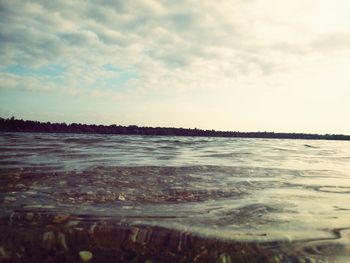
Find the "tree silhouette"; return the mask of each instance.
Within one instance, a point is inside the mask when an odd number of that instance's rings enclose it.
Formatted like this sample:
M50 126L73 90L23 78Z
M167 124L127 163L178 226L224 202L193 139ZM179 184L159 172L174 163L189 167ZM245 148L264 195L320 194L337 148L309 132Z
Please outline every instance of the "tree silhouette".
M135 125L123 126L113 124L108 126L104 125L91 125L76 123L69 124L63 123L38 122L29 120L15 119L15 116L7 119L3 118L0 118L0 132L34 132L57 133L83 133L110 134L133 135L147 135L178 136L194 136L217 137L257 138L269 138L292 139L313 139L336 140L350 140L350 135L332 134L327 134L323 135L315 134L291 133L257 132L220 131L182 128L164 127L139 127Z

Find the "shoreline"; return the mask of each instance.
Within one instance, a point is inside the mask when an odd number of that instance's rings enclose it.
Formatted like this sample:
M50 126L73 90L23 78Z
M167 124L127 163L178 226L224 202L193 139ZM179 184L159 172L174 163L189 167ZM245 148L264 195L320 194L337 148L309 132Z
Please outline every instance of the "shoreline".
M63 123L55 123L26 120L19 120L14 118L6 119L0 117L0 132L32 132L66 134L99 134L132 135L157 136L170 136L193 137L208 137L231 138L249 138L272 139L295 139L318 140L331 140L350 141L350 135L336 134L318 134L302 133L262 132L250 132L226 131L206 130L194 128L156 127L141 127L134 125L125 126L117 125L102 125L73 123L69 124Z

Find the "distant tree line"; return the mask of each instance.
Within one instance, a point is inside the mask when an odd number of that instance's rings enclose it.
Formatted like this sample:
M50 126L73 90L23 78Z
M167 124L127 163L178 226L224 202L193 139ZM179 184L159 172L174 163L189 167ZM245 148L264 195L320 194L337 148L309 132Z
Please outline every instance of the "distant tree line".
M337 140L350 140L350 135L332 134L327 134L323 135L315 134L293 133L256 132L219 131L211 130L192 129L182 128L156 127L139 127L135 125L126 126L116 125L92 125L76 123L69 124L63 123L59 123L43 122L10 118L6 119L0 117L0 132L32 132L55 133L78 133L101 134L141 135L152 135L175 136L195 136L218 137L228 137L251 138L272 138L295 139L314 139Z

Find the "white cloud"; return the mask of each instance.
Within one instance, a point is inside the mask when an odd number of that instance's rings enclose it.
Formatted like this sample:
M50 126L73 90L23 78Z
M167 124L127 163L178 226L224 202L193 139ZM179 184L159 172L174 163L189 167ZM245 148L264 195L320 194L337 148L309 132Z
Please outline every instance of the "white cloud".
M297 0L289 3L276 0L234 1L162 1L150 0L128 1L24 1L0 1L0 57L2 74L0 88L17 88L32 87L47 89L51 92L63 92L108 98L136 100L156 93L160 96L187 96L195 93L201 97L205 93L220 100L223 96L239 97L243 89L252 95L261 94L261 90L272 89L281 90L292 88L290 84L293 79L299 77L297 89L308 97L313 89L309 86L311 77L304 74L312 69L313 76L318 79L317 84L324 87L324 74L330 68L326 65L330 62L336 68L343 67L350 55L350 21L348 17L349 3L344 0L331 1L323 0ZM61 85L48 77L44 78L35 76L16 76L3 70L16 63L33 69L45 65L64 65L67 70L63 73ZM350 80L345 78L341 83L336 75L332 75L341 92ZM124 83L118 77L123 78L123 73L136 72L136 76ZM105 79L117 79L108 90L102 83ZM107 64L112 65L120 71L108 72L102 67Z

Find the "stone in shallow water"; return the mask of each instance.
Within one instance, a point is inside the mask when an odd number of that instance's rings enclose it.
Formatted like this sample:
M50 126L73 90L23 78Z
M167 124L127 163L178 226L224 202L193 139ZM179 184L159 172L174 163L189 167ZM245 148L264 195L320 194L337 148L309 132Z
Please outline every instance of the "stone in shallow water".
M25 194L30 195L35 195L38 193L35 191L26 191Z
M80 251L79 254L80 257L83 262L87 262L91 260L93 256L93 254L89 251Z
M53 223L58 224L62 223L67 221L70 215L68 214L59 214L55 216L52 221Z
M16 187L14 188L18 189L22 189L26 187L24 184L18 184L14 186Z
M229 255L225 253L221 253L223 254L220 254L219 258L219 262L222 263L231 263L231 259Z
M7 251L6 251L4 247L0 246L0 261L3 260L9 260L11 258L11 254Z
M4 202L6 203L15 202L16 200L16 198L11 196L7 196L4 198Z
M60 232L59 234L58 232L58 241L60 245L64 250L68 250L68 247L66 243L65 236L64 234Z
M121 194L119 194L118 199L118 200L123 201L125 201L126 200L124 196Z
M30 213L26 213L25 218L25 219L29 221L33 219L34 215L32 212L28 212Z
M43 239L42 237L43 244L45 248L50 249L54 246L55 242L55 236L54 232L50 231L43 233Z

